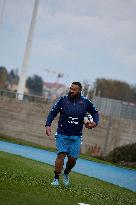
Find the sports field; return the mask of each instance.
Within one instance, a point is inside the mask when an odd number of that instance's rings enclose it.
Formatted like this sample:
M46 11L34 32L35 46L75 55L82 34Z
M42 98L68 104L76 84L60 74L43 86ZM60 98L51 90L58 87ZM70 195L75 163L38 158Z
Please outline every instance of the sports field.
M0 152L0 205L77 205L78 203L82 203L92 205L136 205L136 193L131 191L102 181L97 179L74 173L71 173L71 182L70 186L66 188L62 184L57 188L51 186L50 183L53 177L53 167L49 165L21 157L3 152Z

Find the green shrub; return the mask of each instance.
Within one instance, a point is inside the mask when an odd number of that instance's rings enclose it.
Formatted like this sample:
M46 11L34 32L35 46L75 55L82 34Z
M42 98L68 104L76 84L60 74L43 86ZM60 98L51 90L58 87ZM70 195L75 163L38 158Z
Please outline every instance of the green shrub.
M110 152L106 157L106 160L117 163L122 161L127 162L136 162L136 143L132 143L134 144L129 144L118 147L117 147Z

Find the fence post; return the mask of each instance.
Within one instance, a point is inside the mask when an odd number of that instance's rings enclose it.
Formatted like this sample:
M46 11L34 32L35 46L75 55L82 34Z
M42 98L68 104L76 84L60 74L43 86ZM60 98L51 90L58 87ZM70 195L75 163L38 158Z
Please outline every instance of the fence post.
M102 154L106 155L109 151L109 147L111 143L112 139L112 118L113 117L109 116L108 117L107 129L106 127L107 131L104 147L104 153Z

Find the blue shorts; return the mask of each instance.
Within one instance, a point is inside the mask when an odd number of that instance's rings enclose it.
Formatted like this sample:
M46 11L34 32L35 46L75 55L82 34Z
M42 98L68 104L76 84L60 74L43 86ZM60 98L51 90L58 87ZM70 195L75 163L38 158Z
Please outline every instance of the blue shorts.
M75 157L73 158L78 158L79 154L80 154L81 140L81 136L69 136L58 134L56 136L55 134L56 142L57 154L61 153L62 152L66 152L68 156Z

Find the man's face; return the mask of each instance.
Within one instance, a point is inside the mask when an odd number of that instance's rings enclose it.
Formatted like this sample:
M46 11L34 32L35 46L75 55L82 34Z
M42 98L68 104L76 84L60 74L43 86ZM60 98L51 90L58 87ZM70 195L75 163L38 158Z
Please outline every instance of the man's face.
M79 95L81 91L79 86L74 84L73 83L70 87L69 93L70 97L74 98L75 97Z

